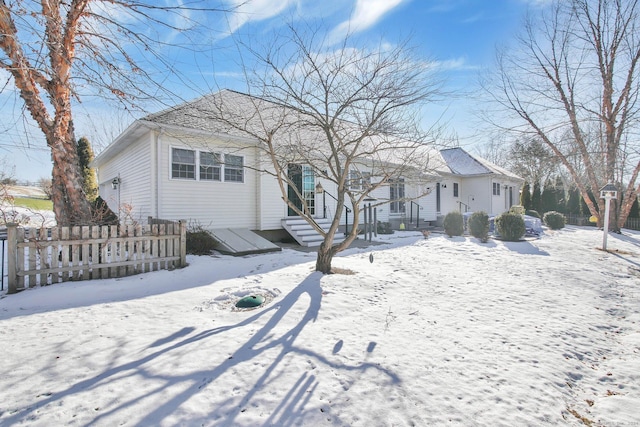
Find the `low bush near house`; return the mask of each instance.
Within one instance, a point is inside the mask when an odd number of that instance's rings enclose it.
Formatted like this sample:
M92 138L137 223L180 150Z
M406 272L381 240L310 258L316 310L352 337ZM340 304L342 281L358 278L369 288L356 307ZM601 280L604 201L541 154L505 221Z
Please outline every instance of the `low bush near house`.
M543 218L544 224L553 230L563 229L566 223L566 220L564 215L556 211L550 211L545 213Z
M521 205L513 205L509 210L510 213L516 213L514 214L524 215L525 213L525 208Z
M495 219L496 229L503 240L510 241L517 241L524 236L526 230L523 216L515 213L508 212L502 214Z
M529 216L535 217L539 219L541 219L541 217L538 211L534 210L526 210L525 214Z
M487 212L479 211L472 214L468 221L468 226L470 234L475 237L479 239L484 243L487 242L489 235L489 218Z
M444 219L443 225L445 233L450 237L455 236L461 236L464 231L464 221L461 212L454 211L447 214Z
M377 226L377 233L380 234L393 234L395 230L392 230L390 222L386 222L378 221Z
M209 255L215 247L216 243L211 233L200 225L197 225L189 227L186 233L186 250L188 254L199 255Z

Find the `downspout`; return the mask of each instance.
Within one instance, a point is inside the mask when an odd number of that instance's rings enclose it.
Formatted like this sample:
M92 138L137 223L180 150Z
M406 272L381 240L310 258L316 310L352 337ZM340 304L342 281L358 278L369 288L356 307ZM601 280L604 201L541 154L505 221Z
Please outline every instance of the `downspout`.
M258 230L262 231L264 227L263 209L262 190L261 186L262 182L261 179L263 175L259 172L262 168L262 158L260 150L256 145L254 153L256 165L257 166L254 170L255 176L255 184L256 204L255 213L256 211L255 220L256 218L255 224Z
M155 158L154 163L156 185L155 186L155 214L156 218L161 218L160 205L160 198L161 190L160 192L161 182L160 165L161 141L162 135L165 129L161 128L156 137Z

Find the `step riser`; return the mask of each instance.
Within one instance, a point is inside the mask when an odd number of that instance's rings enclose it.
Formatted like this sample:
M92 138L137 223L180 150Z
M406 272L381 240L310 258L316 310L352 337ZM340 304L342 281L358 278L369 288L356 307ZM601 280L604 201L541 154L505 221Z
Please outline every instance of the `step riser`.
M308 247L319 246L324 239L307 221L299 219L288 219L283 221L282 222L283 228L302 246ZM323 219L321 220L316 220L316 222L325 232L329 230L331 222ZM345 239L336 236L334 240L337 244Z

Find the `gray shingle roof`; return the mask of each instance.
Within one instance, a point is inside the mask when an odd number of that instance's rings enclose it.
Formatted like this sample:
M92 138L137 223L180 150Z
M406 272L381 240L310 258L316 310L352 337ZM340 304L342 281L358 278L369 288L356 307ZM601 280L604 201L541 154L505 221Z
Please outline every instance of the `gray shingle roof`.
M445 149L441 150L441 155L453 174L465 176L484 175L493 174L506 176L513 179L521 180L521 178L511 172L484 159L470 154L460 147Z
M231 90L221 90L144 117L138 123L152 123L160 126L164 125L191 130L242 138L251 138L251 134L262 135L266 129L275 123L286 123L297 119L278 104L249 95ZM426 146L418 148L423 160L421 169L439 173L472 176L495 174L521 180L518 176L479 157L473 156L461 148L445 149L438 151ZM307 142L324 138L315 130L308 130L303 139ZM397 149L397 156L386 150L387 162L401 161L402 150ZM405 140L410 152L415 145ZM103 152L97 157L98 162L108 153ZM230 122L238 123L242 129L231 126ZM355 125L343 122L345 129ZM371 136L371 143L375 145L376 136ZM126 141L116 140L114 145L118 145ZM404 143L398 140L398 148ZM111 150L113 156L118 150ZM223 115L228 120L220 120Z
M229 90L225 90L207 95L147 116L142 119L144 121L181 127L189 129L242 137L246 137L247 133L234 128L220 118L220 111L224 108L225 114L233 114L239 116L244 116L244 123L251 123L250 117L252 112L259 108L262 113L267 109L264 104L269 105L273 111L273 104L245 94Z

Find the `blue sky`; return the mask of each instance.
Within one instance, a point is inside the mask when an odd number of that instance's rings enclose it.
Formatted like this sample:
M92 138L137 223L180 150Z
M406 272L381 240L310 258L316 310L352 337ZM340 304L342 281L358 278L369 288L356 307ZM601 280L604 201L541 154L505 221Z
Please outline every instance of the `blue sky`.
M492 66L496 46L508 42L516 35L527 9L543 7L549 0L323 0L250 0L224 0L227 6L241 5L236 13L215 16L210 19L216 29L212 35L211 51L214 59L192 58L200 65L189 70L190 63L183 64L195 80L214 75L219 85L242 90L243 84L237 77L240 71L232 59L235 53L228 33L241 34L245 37L263 38L293 19L322 19L329 36L338 39L349 27L359 39L395 43L408 38L421 55L441 63L448 91L456 94L434 108L434 118L441 115L458 138L461 146L471 149L483 143L485 136L478 134L474 114L475 104L471 95L476 86L479 74ZM29 130L17 117L20 113L20 103L5 89L0 96L2 117L0 155L9 166L15 165L14 178L35 181L42 177L50 177L51 164L48 151L37 131ZM103 104L95 105L89 100L75 109L77 137L88 136L97 152L132 121L133 117ZM425 117L425 125L432 119ZM6 113L13 107L13 114ZM29 145L29 149L17 147ZM182 61L190 61L186 56Z

